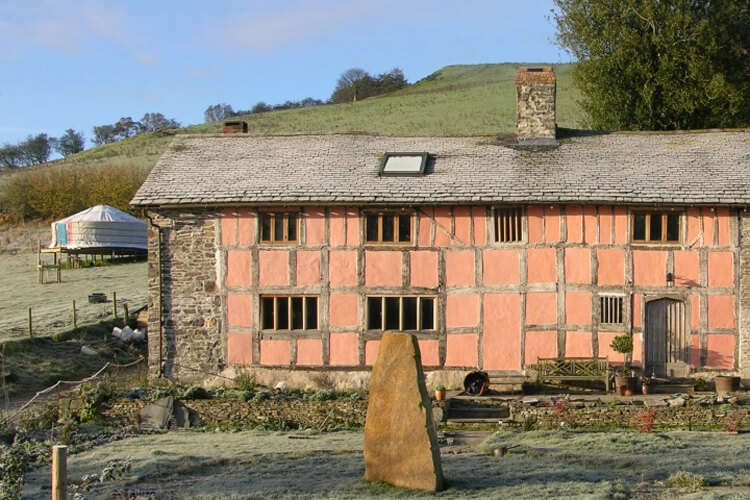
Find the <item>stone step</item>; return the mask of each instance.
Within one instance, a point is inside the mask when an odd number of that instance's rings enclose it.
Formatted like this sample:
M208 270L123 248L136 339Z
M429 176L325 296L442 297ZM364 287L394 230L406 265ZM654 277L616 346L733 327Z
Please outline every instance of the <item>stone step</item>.
M656 394L688 393L694 393L694 388L692 384L664 383L656 383L651 385L651 393Z

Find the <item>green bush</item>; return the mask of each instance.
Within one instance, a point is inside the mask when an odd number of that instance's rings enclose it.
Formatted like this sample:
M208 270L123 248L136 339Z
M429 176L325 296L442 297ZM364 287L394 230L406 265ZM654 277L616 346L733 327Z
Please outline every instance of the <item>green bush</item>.
M255 386L256 380L255 376L253 372L245 368L241 368L235 376L234 381L235 388L241 391L252 391Z

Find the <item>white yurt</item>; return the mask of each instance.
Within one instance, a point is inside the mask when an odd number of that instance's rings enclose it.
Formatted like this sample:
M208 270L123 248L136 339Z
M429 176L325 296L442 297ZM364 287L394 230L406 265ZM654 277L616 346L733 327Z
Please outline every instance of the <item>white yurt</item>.
M49 248L57 248L74 250L91 249L147 249L147 224L140 220L113 207L106 205L98 205L52 223L52 238Z

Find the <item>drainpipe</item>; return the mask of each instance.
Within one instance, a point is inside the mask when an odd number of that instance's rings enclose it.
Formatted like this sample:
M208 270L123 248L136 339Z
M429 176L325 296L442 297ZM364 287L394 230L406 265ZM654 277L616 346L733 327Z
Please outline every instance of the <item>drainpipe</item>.
M157 300L158 328L159 336L159 378L163 377L163 326L162 303L162 261L161 257L163 236L162 231L163 228L154 222L151 216L144 209L144 214L152 227L156 228L157 232L157 250L156 254L157 260L156 264L158 277L157 282L157 287L158 291Z

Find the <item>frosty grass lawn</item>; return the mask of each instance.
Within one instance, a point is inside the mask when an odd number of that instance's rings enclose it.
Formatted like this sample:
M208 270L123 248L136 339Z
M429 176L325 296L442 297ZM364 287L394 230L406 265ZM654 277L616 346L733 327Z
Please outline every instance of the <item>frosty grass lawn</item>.
M454 444L441 448L442 462L448 489L436 495L405 491L381 484L368 484L363 481L362 432L338 432L318 434L249 431L239 432L207 432L181 431L157 435L140 436L108 444L71 457L68 463L69 478L74 482L86 474L98 474L107 463L131 458L132 468L123 480L98 484L86 495L90 498L131 497L137 493L153 494L157 498L398 498L406 497L475 498L590 498L594 499L627 498L750 498L750 434L683 432L640 434L632 432L587 433L543 431L491 433L478 445L462 445L459 436ZM35 470L27 475L24 497L49 498L49 466ZM493 451L502 446L508 451L503 456L496 456Z

